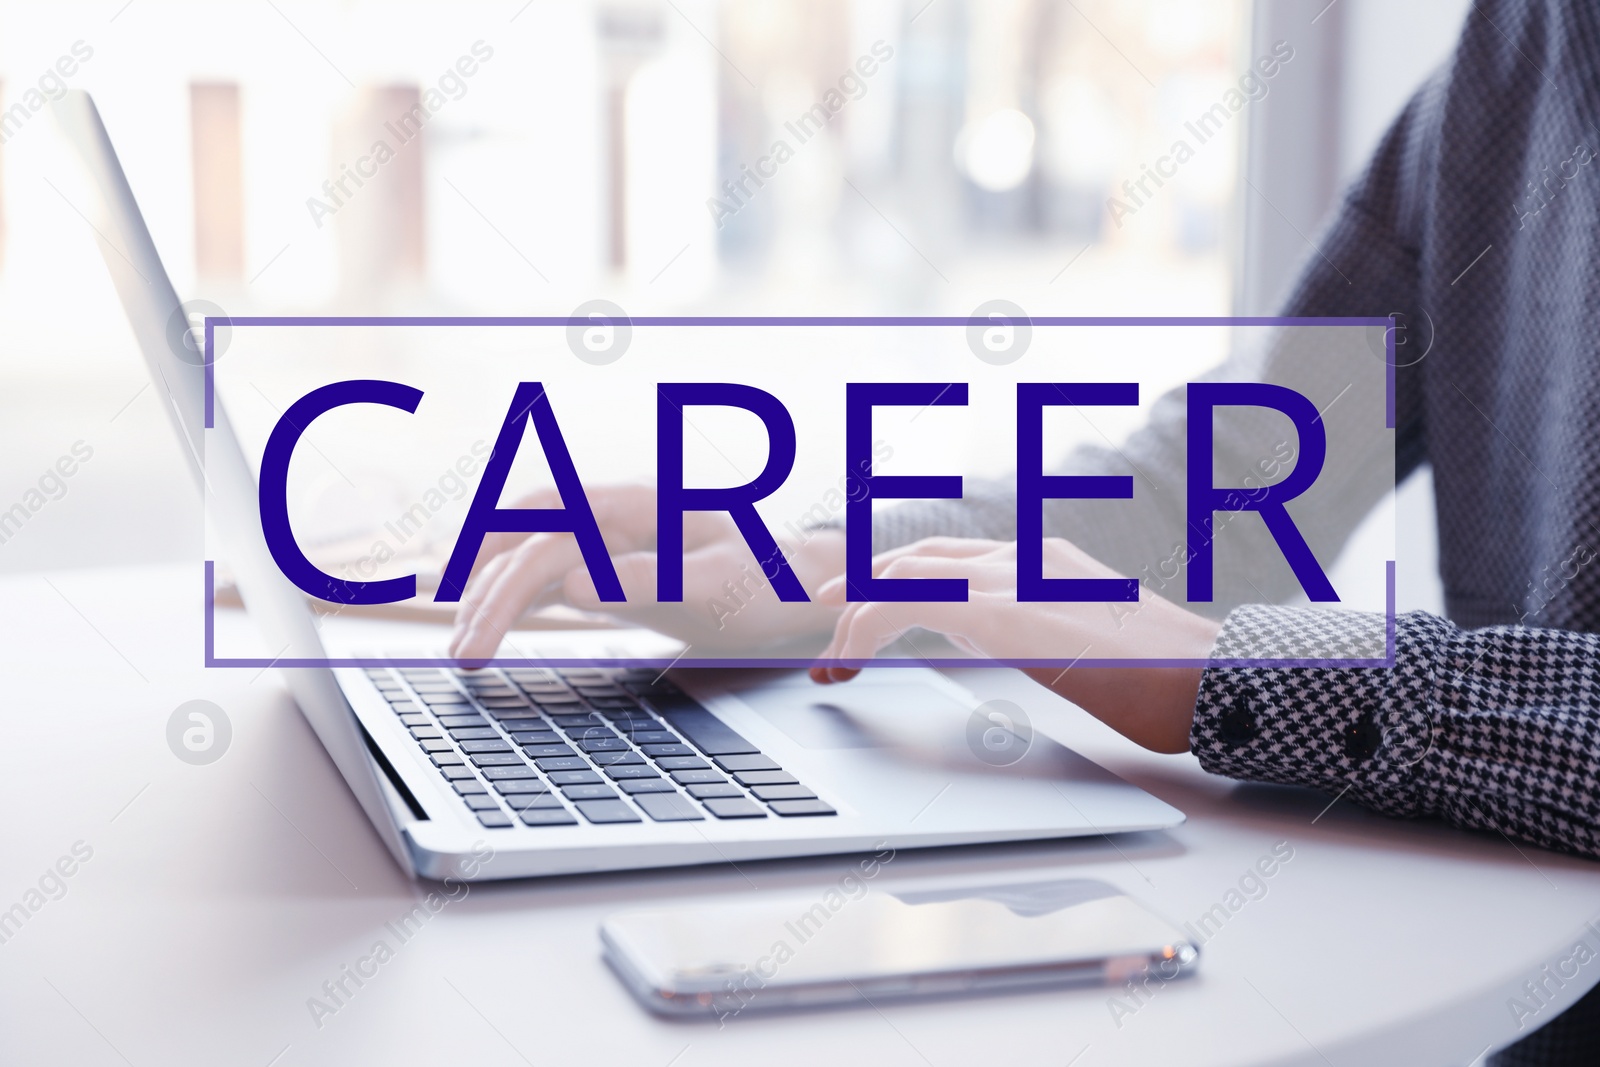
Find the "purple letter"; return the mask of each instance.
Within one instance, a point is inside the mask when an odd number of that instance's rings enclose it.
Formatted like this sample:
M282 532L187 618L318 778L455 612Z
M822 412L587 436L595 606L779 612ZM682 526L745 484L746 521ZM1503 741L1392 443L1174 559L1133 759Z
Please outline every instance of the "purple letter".
M1326 435L1319 411L1307 397L1286 387L1264 383L1190 383L1188 386L1187 521L1190 541L1187 596L1190 602L1211 602L1213 590L1212 522L1215 511L1257 511L1312 602L1338 602L1338 596L1283 505L1311 488L1321 470L1326 454ZM1213 487L1213 409L1218 406L1259 406L1279 410L1294 423L1300 441L1299 457L1293 470L1281 481L1263 488L1250 501L1240 501L1236 489Z
M271 433L262 457L258 494L262 528L269 551L285 576L304 592L316 598L341 603L371 605L397 602L416 596L415 576L373 581L351 581L330 576L313 565L298 547L290 524L287 500L287 476L293 452L303 432L318 417L334 408L357 403L384 404L413 414L424 393L401 383L379 380L351 380L322 386L296 401L279 419Z
M440 583L435 602L458 602L487 532L570 533L574 536L601 601L624 602L625 596L541 382L521 382L516 391ZM500 508L498 503L521 440L526 419L530 419L543 448L563 507L554 509Z

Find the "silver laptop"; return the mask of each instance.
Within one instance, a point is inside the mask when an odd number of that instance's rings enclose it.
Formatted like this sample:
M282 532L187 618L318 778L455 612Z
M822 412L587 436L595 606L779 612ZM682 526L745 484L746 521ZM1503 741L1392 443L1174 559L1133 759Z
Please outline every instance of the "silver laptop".
M491 879L948 845L1055 838L1165 828L1182 822L1183 814L1046 738L1027 737L1021 758L1003 767L970 739L976 700L932 669L892 668L868 671L850 685L817 688L800 672L535 667L463 671L433 666L285 669L294 698L397 862L413 877ZM219 401L210 430L203 427L204 377L197 360L179 358L168 333L180 306L91 97L72 91L55 108L102 196L96 225L104 257L149 368L199 480L250 616L283 660L313 661L393 646L394 623L338 618L319 628L308 603L272 562L261 531L254 476ZM631 639L648 648L648 633L545 633L531 639L573 654L600 640L607 656ZM420 625L407 631L406 646L444 648L442 630Z

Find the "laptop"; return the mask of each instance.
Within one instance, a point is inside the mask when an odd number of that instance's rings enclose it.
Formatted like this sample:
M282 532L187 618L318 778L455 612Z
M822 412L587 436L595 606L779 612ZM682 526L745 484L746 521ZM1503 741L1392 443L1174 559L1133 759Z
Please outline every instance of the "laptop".
M1003 767L971 740L975 697L932 669L895 667L868 671L849 685L818 688L799 671L520 667L461 670L403 665L283 669L296 702L397 863L413 878L480 880L1067 837L1168 828L1183 821L1182 813L1045 737L1011 735L1024 755ZM90 95L74 90L54 106L60 125L85 162L99 195L96 235L134 334L201 487L248 613L280 660L299 663L354 658L368 649L393 649L397 622L346 618L318 621L303 595L277 570L262 536L253 472L219 400L210 429L203 426L204 378L200 361L170 342L172 324L184 314ZM529 640L580 659L587 649L648 648L651 634L635 631L542 632ZM445 648L442 627L403 626L407 647Z

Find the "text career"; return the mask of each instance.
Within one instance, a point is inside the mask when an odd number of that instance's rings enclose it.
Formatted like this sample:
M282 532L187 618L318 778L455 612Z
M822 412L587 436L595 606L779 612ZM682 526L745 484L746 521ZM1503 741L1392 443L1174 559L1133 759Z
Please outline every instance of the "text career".
M672 603L683 600L683 516L690 511L729 514L782 601L810 600L755 506L785 483L796 458L796 429L791 415L776 395L748 385L723 382L676 382L657 385L657 602ZM1284 386L1250 382L1195 382L1187 388L1187 458L1188 601L1212 600L1212 522L1216 512L1257 512L1310 600L1328 603L1339 599L1285 506L1313 486L1326 458L1326 432L1313 401ZM562 433L553 401L540 382L521 382L517 387L435 595L435 602L458 602L486 535L496 532L572 534L602 602L622 602L626 599ZM1017 594L1019 601L1134 602L1139 596L1134 578L1047 578L1043 576L1043 502L1048 499L1132 499L1133 477L1046 475L1043 452L1043 414L1046 407L1138 405L1137 383L1022 383L1017 386ZM874 499L961 499L963 479L957 475L886 476L873 474L872 424L874 408L897 406L966 407L969 390L964 382L853 383L846 385L846 469L853 488L846 505L847 583L850 599L880 602L966 602L965 579L891 579L872 576L871 518ZM394 381L359 379L317 387L288 407L269 435L261 464L259 496L263 532L273 558L287 578L313 598L369 606L415 598L416 575L367 581L336 578L313 566L294 539L288 511L287 482L291 458L304 429L329 412L352 404L377 404L415 413L423 391ZM1297 463L1280 482L1248 489L1212 485L1213 410L1231 406L1271 408L1291 419L1300 439ZM762 473L743 485L720 489L684 486L684 408L704 406L740 408L761 419L770 445ZM530 420L548 464L562 507L544 509L499 507L504 485Z

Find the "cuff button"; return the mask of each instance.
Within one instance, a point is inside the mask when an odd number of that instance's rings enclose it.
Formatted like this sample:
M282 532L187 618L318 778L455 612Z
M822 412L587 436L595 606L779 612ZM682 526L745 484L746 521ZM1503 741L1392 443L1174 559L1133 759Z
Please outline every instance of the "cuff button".
M1218 735L1224 743L1236 747L1246 744L1257 736L1259 728L1256 716L1247 707L1231 706L1220 715L1218 725Z
M1369 713L1364 715L1344 732L1344 750L1348 758L1354 762L1363 762L1370 759L1378 752L1383 742L1382 733L1373 716Z

